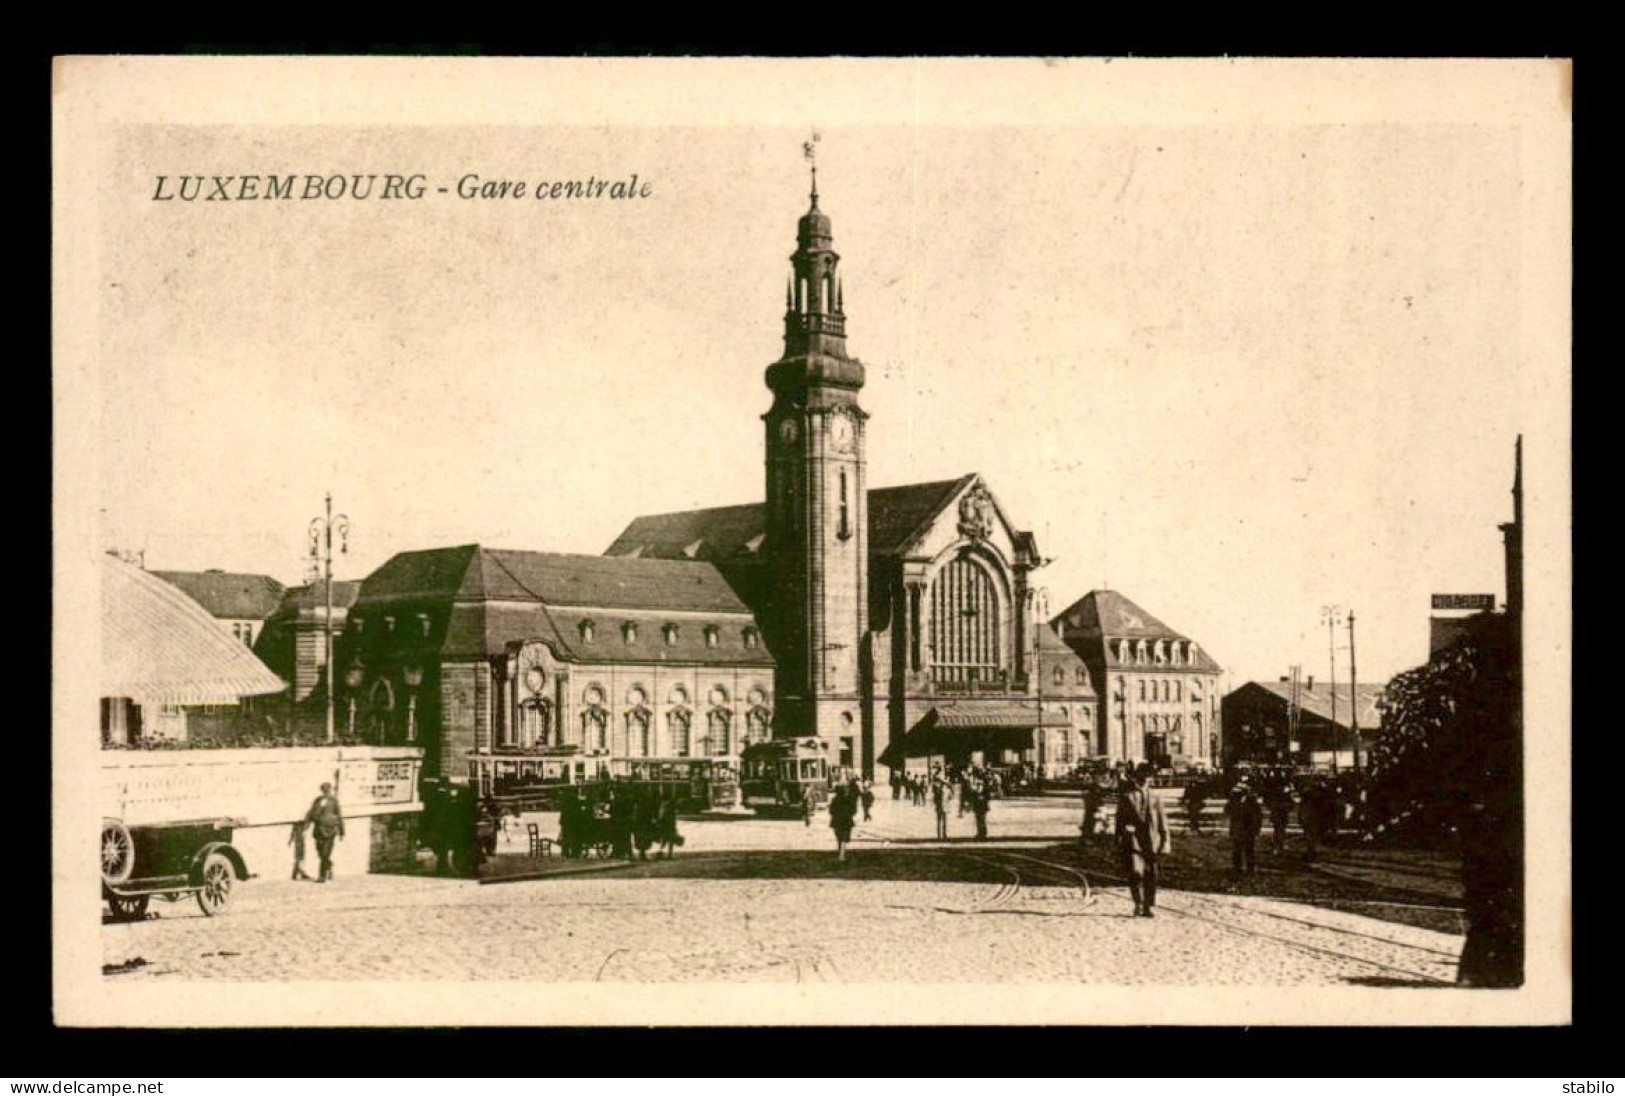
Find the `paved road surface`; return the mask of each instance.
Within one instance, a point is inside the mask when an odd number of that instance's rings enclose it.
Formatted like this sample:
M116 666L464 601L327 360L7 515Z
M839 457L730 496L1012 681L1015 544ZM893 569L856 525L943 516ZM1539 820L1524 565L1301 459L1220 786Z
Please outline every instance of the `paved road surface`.
M1077 810L1068 800L995 803L991 841L973 841L971 819L952 817L950 842L935 842L930 810L882 799L870 824L860 823L850 864L836 864L827 820L685 822L686 845L676 859L566 877L494 884L416 876L343 877L328 886L258 878L240 886L236 904L223 918L203 919L194 903L157 903L145 923L103 925L104 965L108 978L196 980L876 981L1061 982L1128 984L1426 984L1453 981L1460 936L1254 896L1165 892L1156 920L1132 919L1125 890L1097 869L1083 876L1065 846L1076 838Z

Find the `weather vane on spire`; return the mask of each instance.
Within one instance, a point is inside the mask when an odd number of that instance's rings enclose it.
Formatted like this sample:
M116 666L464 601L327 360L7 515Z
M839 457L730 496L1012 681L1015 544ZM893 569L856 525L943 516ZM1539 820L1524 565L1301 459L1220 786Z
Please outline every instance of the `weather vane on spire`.
M816 145L821 139L821 135L816 129L811 132L811 140L804 142L803 146L804 158L810 163L811 181L811 200L814 208L816 208L817 197L816 178Z

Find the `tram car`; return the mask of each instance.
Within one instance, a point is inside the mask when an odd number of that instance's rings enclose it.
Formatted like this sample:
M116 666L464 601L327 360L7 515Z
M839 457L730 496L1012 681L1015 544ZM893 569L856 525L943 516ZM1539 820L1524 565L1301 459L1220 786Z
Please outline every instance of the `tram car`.
M612 769L614 784L650 789L657 801L676 799L679 812L690 813L737 810L741 805L741 793L739 761L729 757L709 758L648 758L617 761Z
M742 769L741 788L744 806L758 808L792 807L802 809L810 804L813 809L823 807L830 795L833 772L828 757L829 742L818 738L772 740L746 746L740 758Z

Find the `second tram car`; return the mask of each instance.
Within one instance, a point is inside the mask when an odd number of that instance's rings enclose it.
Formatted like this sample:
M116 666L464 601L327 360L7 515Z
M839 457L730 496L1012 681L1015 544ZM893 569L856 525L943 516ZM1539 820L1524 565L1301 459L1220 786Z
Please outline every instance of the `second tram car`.
M830 795L832 772L828 756L829 742L818 738L777 739L746 746L741 756L742 773L741 786L744 804L749 807L804 806L810 802L815 809L823 805Z

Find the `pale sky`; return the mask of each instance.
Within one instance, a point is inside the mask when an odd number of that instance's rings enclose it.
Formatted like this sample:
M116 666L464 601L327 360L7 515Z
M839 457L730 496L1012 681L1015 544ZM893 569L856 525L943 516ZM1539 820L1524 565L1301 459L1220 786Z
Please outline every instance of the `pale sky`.
M1542 364L1523 360L1519 132L1512 124L843 125L821 127L818 184L841 257L850 351L867 364L871 487L982 473L1011 519L1034 532L1053 563L1038 574L1055 612L1106 584L1208 648L1232 681L1327 671L1326 603L1356 610L1360 680L1380 680L1425 659L1430 592L1504 592L1499 523L1510 520L1513 438L1533 425L1522 398ZM144 550L150 569L226 568L301 581L307 528L328 489L353 526L340 577L361 578L396 552L457 544L599 554L636 514L760 500L765 369L780 354L786 263L806 201L805 126L127 127L111 145L103 215L99 504L105 546ZM156 174L425 172L432 191L420 202L154 203ZM523 180L640 176L654 196L639 202L469 202L432 192L468 173ZM1337 676L1347 680L1347 632L1338 633Z

